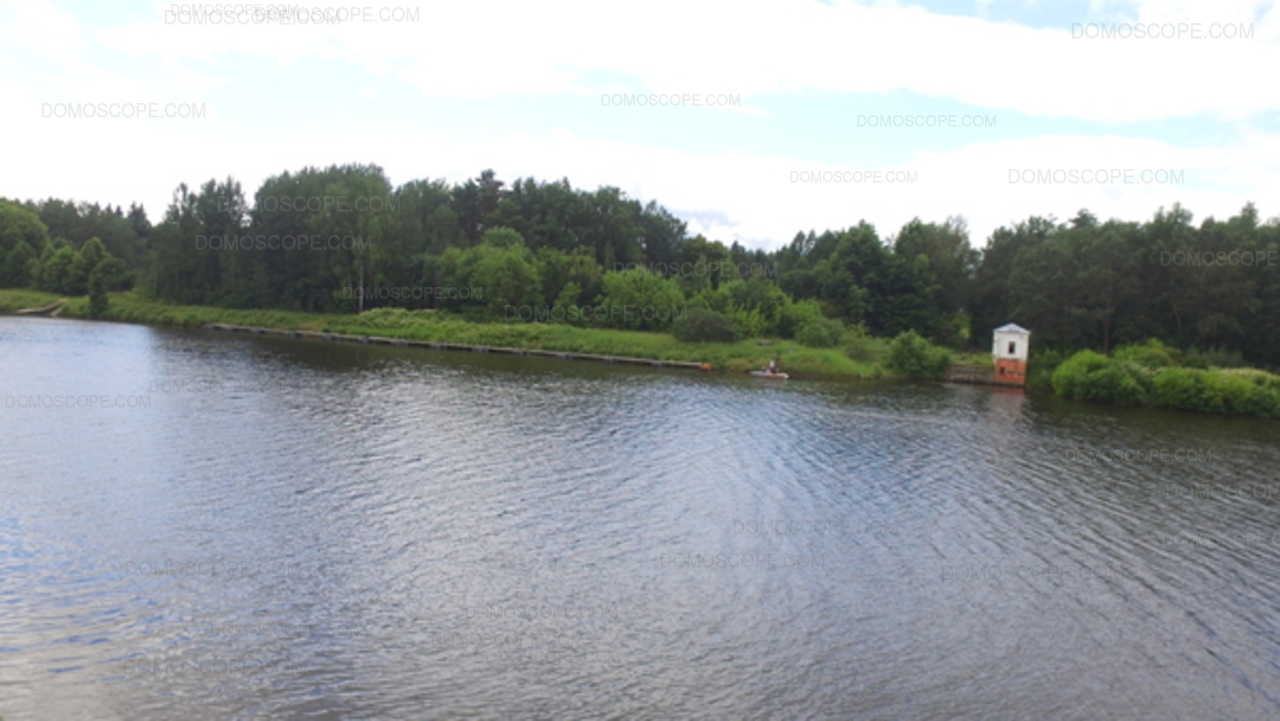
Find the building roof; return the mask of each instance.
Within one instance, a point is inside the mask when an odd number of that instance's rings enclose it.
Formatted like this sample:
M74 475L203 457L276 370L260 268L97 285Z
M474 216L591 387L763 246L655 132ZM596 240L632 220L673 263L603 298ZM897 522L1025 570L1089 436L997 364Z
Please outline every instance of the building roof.
M1003 333L1013 333L1030 335L1030 331L1014 323L1009 323L997 328L996 328L994 332Z

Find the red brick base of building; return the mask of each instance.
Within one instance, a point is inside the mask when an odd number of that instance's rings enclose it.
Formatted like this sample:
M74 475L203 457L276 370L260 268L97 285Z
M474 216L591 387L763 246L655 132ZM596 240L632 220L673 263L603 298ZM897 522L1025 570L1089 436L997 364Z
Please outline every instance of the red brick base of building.
M1025 385L1026 373L1026 361L1007 359L998 359L995 361L994 376L994 380L999 383L1003 383L1019 385Z

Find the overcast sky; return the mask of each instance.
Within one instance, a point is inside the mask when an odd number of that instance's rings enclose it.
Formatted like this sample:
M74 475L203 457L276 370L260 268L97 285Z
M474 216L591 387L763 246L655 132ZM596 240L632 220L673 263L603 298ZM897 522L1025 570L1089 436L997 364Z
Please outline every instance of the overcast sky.
M909 220L964 216L979 247L994 228L1037 214L1066 219L1085 207L1098 216L1140 220L1179 201L1200 218L1229 215L1253 200L1264 218L1280 215L1280 19L1272 0L1006 0L895 2L697 0L628 2L296 2L234 12L245 4L5 0L0 15L0 89L4 102L0 195L25 199L50 196L124 204L140 201L157 222L176 185L234 176L250 196L267 175L311 165L368 161L383 166L394 185L422 177L459 181L492 167L500 178L570 179L578 188L612 184L643 200L656 199L710 238L771 249L789 241L797 230L845 227L866 218L887 237ZM68 117L73 109L98 115L99 104L146 103L141 117ZM138 113L108 105L109 116Z

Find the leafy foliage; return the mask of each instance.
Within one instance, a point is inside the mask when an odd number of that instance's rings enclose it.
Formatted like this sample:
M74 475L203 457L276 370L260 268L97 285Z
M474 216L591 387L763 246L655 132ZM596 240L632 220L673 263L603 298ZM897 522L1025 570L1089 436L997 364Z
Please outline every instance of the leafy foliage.
M1178 354L1177 350L1167 346L1157 339L1152 338L1144 343L1123 345L1115 349L1112 356L1117 360L1133 363L1150 368L1157 368L1173 366L1178 364L1177 358Z
M843 324L834 319L820 318L813 318L805 321L800 327L796 334L796 340L807 346L822 348L834 347L840 344L844 330Z
M1131 347L1122 354L1119 348L1113 358L1091 351L1079 352L1060 365L1053 375L1053 388L1063 397L1127 405L1145 405L1200 412L1241 414L1280 418L1280 376L1254 369L1204 369L1181 366L1169 360L1176 355L1173 351L1156 342Z
M660 330L668 328L685 307L684 297L676 282L642 268L605 273L603 280L604 290L601 305L605 312L605 324L611 327L638 330Z
M108 283L108 276L112 273L112 269L103 267L110 261L103 259L90 273L87 283L89 298L89 316L99 318L105 314L109 306L109 298L107 293Z
M688 310L672 324L672 334L679 340L685 342L736 342L740 337L733 321L721 313L704 308L694 308Z
M945 349L932 345L924 338L914 331L906 331L896 336L890 343L888 365L891 370L908 377L919 378L937 378L944 375L950 363L950 355Z

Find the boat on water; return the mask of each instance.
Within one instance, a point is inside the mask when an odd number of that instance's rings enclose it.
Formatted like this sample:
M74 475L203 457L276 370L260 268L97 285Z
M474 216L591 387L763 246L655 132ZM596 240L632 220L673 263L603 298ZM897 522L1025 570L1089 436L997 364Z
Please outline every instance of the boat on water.
M764 370L751 370L748 374L757 377L772 379L780 379L784 380L789 378L788 373L778 372L772 372Z

